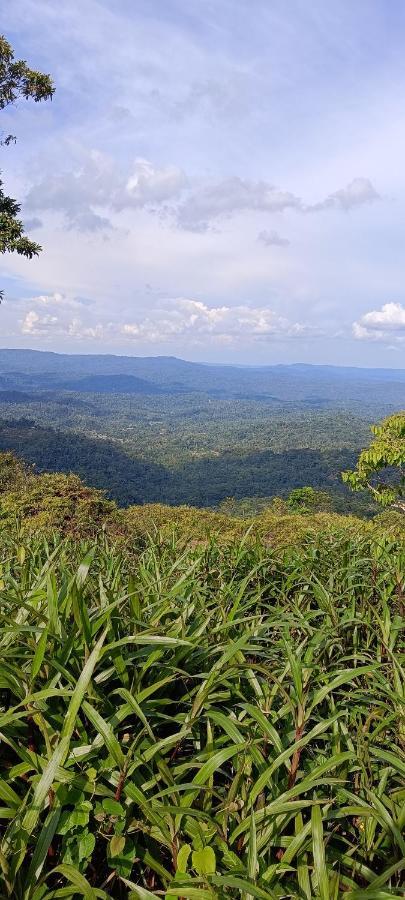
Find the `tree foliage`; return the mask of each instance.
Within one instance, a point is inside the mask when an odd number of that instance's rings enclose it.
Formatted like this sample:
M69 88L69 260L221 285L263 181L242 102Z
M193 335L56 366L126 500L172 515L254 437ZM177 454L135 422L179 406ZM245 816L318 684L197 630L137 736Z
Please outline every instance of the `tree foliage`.
M37 102L51 98L54 92L53 84L49 75L31 69L24 60L15 60L13 49L4 36L0 36L0 110L22 98L31 99Z
M404 474L405 458L405 410L386 419L381 423L372 427L375 438L368 449L362 451L355 470L342 473L343 480L355 490L369 489L377 502L384 506L391 506L405 513L405 478Z
M20 460L11 452L0 453L0 495L12 491L19 491L22 485L26 484L28 477L28 470L24 463Z
M17 217L21 207L15 200L5 194L3 188L3 183L0 179L0 253L15 252L30 259L34 256L38 255L41 250L41 246L27 237L24 233L24 227L22 221Z
M326 491L316 490L308 485L301 488L297 488L291 491L287 499L287 506L290 511L303 513L315 511L329 511L332 507L332 501L330 496Z
M303 448L291 449L282 454L271 450L241 454L238 447L217 456L174 460L171 466L158 464L153 461L153 444L147 445L145 437L143 456L128 451L124 441L89 436L86 421L82 429L88 433L75 433L73 441L71 434L49 427L42 427L23 417L11 420L0 418L0 451L16 450L27 462L34 464L42 471L74 471L90 485L107 490L109 496L122 505L161 502L176 505L186 504L199 507L215 507L228 496L238 500L248 497L262 497L287 496L291 490L307 485L313 487L317 498L320 489L332 490L336 499L341 498L339 511L355 511L359 506L357 495L351 495L341 482L340 471L355 465L358 452L342 449L320 451ZM325 505L311 504L311 510L324 509ZM99 432L105 426L102 418L97 424ZM146 446L150 446L150 460L145 455ZM180 431L178 438L181 453L182 435Z
M11 46L4 36L0 36L0 111L20 99L33 99L35 103L52 98L54 91L53 83L49 75L42 73L30 68L24 60L16 60ZM6 195L3 189L3 183L0 179L0 253L15 252L28 258L38 255L41 249L39 244L29 239L24 233L24 227L22 222L18 217L20 210L20 204L12 198ZM14 135L9 134L0 142L5 146L15 141Z

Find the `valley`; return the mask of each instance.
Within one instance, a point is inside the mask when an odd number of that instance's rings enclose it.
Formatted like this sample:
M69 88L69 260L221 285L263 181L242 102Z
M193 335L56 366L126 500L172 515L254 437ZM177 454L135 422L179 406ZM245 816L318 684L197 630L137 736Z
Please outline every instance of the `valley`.
M82 476L88 484L104 490L121 505L157 502L215 508L228 499L286 497L291 491L304 485L329 492L333 510L369 516L376 510L368 498L352 494L341 481L340 471L353 465L357 453L370 439L369 425L404 404L405 378L402 370L363 370L310 366L278 366L258 368L201 365L172 358L148 358L101 356L75 356L43 352L0 350L0 451L13 450L39 471L72 471Z

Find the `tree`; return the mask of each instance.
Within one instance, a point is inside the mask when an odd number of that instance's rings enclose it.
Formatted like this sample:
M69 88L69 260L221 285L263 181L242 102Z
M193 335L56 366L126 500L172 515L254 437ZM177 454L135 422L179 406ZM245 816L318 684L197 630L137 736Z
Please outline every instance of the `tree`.
M368 488L377 502L384 506L390 506L405 513L405 410L389 417L379 424L371 427L375 438L368 449L362 450L355 470L342 472L342 477L344 482L348 483L353 490L360 490Z
M3 453L0 452L0 495L8 491L20 490L22 485L26 483L29 474L29 470L25 463L15 457L13 453L9 452Z
M54 91L53 83L49 75L43 74L28 67L27 63L22 60L15 60L13 49L4 36L0 36L0 111L22 98L33 99L35 103L52 98ZM3 183L0 179L0 253L13 252L31 258L41 251L40 245L31 240L25 235L23 224L19 219L20 204L3 192ZM7 146L16 140L14 135L9 134L0 141L0 145Z
M316 490L310 486L293 489L290 493L286 502L288 510L292 512L305 513L323 512L332 510L332 502L331 498L326 491Z

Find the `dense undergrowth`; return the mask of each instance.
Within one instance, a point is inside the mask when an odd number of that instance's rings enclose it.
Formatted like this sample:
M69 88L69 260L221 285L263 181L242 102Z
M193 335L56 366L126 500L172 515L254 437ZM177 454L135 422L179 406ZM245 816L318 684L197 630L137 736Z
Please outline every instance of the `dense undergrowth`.
M11 454L0 454L0 526L18 529L24 539L40 532L51 534L56 528L62 536L78 539L96 537L103 529L111 540L130 550L144 545L157 530L165 541L175 533L177 542L186 545L191 541L208 541L214 534L219 542L224 543L242 539L248 529L250 542L258 540L272 546L295 544L311 535L339 530L350 534L379 535L382 531L398 537L403 533L403 516L395 511L386 511L369 520L328 511L291 512L287 504L278 497L258 515L247 516L185 506L170 506L158 503L132 506L122 510L101 491L86 486L77 475L57 473L34 474L28 470Z
M106 534L90 541L19 535L8 525L1 534L1 661L0 862L1 896L25 900L50 900L57 897L222 898L378 898L402 896L405 844L403 836L405 759L403 643L402 638L404 552L399 543L383 533L314 535L304 538L300 547L278 550L250 539L218 544L214 539L185 546L160 532L131 554L109 544Z

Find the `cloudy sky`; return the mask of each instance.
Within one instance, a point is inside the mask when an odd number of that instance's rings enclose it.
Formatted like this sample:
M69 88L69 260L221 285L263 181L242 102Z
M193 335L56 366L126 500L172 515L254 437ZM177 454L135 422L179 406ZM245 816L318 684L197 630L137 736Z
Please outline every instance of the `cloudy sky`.
M3 6L1 27L19 57L54 77L57 92L51 104L22 103L1 113L1 131L17 133L18 145L2 149L0 166L7 191L22 200L22 215L32 237L43 245L43 253L33 262L11 255L2 258L1 283L7 297L0 309L0 345L80 352L144 355L170 354L197 360L246 363L305 362L401 367L405 366L405 4L398 0L198 0L15 0Z

